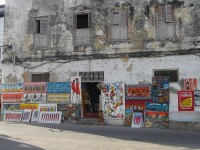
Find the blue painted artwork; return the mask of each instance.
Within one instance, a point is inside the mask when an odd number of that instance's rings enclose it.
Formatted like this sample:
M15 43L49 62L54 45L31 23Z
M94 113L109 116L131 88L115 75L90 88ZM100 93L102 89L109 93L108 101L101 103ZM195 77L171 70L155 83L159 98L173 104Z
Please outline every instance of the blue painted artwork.
M47 82L47 93L70 93L71 91L71 89L70 82Z

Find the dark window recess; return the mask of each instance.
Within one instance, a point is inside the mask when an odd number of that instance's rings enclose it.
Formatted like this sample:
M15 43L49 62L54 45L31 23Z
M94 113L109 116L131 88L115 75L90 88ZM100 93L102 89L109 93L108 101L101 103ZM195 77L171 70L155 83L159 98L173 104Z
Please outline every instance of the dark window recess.
M104 81L104 72L100 71L102 72L80 72L79 75L81 77L81 81L86 82L99 82Z
M32 82L49 82L50 80L50 74L48 73L44 73L46 74L32 74Z
M35 28L36 32L36 33L40 33L40 28L41 24L40 26L40 20L36 20L35 23L36 30Z
M89 19L88 14L81 14L77 15L77 29L89 28Z
M170 78L170 82L178 82L178 70L158 70L154 71L154 76L169 76Z

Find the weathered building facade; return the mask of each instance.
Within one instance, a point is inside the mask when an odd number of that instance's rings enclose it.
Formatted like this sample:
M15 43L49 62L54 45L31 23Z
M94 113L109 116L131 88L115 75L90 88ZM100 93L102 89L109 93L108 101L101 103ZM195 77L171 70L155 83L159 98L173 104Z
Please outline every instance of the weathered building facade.
M12 49L8 49L4 51L3 66L3 83L29 82L32 81L44 81L59 82L70 81L70 77L81 76L84 82L89 81L98 83L102 81L106 83L113 82L122 81L126 84L141 84L152 83L152 76L171 76L170 89L169 120L173 126L177 122L193 122L200 121L200 107L195 107L195 112L178 112L178 99L177 92L183 88L183 80L186 78L197 78L197 89L200 88L200 79L199 75L200 65L199 49L200 45L200 14L199 10L200 6L200 2L196 0L55 0L18 0L17 2L13 0L7 0L5 6L6 6L5 19L5 44L12 45ZM97 77L92 79L91 76Z

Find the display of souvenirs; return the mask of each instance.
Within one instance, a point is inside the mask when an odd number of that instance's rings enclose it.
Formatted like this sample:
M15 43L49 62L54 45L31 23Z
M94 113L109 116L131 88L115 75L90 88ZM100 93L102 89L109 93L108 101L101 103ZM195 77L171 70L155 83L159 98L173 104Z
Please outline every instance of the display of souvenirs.
M34 94L32 93L30 94L24 94L24 103L46 103L46 93L37 93L39 94L35 93Z
M52 104L54 103L50 104L39 104L38 109L40 112L43 111L48 111L53 112L57 111L57 104Z
M41 123L57 123L55 124L60 123L61 123L61 120L62 112L46 112L42 111L44 112L40 112L40 114L38 122Z
M24 85L24 90L23 88L24 92L25 93L46 93L46 82L25 82Z
M144 100L147 99L151 99L151 85L149 84L138 84L134 85L126 85L126 97L125 95L126 100L136 100L134 99L138 100L140 99Z
M145 127L150 128L169 128L169 113L167 112L162 112L150 111L146 111L145 114Z
M32 110L30 109L25 109L23 112L22 118L22 122L30 122Z
M152 102L152 100L125 100L125 108L128 109L130 108L134 110L134 111L139 110L145 110L145 107L147 106L145 106L147 102Z
M6 121L17 122L21 122L23 111L5 111L4 118L3 120Z
M195 106L200 106L200 90L195 90L194 93Z
M3 103L18 103L23 102L23 100L24 94L22 93L2 93L1 98L2 96L1 101Z
M186 78L188 79L184 79L184 90L197 90L197 79L195 78Z
M47 102L50 103L70 103L70 94L68 93L47 93Z
M2 89L2 93L8 93L19 92L23 92L23 83L17 83L15 84L3 84L1 85Z
M169 110L169 105L167 104L156 103L146 102L146 110L153 111L161 111L168 112Z
M21 103L20 106L20 110L29 109L34 110L38 110L38 104L34 103L30 104L32 103Z
M34 110L32 111L31 122L38 122L40 111L36 110Z
M132 118L133 110L131 109L126 109L125 112L125 124L123 124L127 127L131 127L132 123Z

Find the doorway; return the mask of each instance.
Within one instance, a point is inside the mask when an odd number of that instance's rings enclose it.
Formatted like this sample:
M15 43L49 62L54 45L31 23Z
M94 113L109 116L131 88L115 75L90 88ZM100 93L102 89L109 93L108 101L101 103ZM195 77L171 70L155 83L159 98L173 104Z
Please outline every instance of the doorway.
M98 117L99 105L99 101L101 93L100 89L98 87L99 82L82 82L81 85L82 91L81 89L82 93L82 103L83 117L94 117L94 118Z

